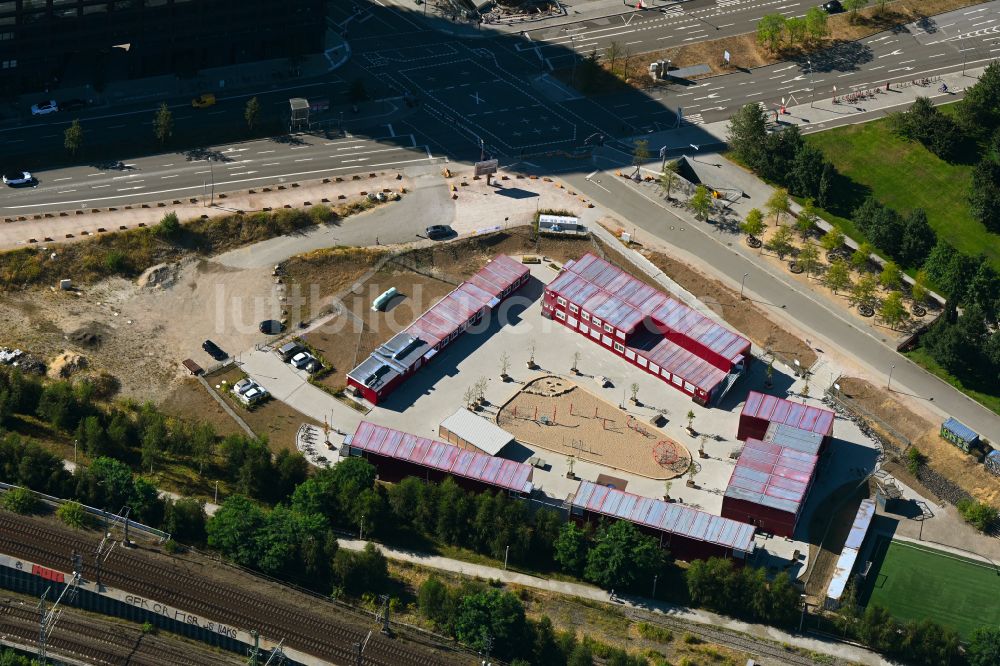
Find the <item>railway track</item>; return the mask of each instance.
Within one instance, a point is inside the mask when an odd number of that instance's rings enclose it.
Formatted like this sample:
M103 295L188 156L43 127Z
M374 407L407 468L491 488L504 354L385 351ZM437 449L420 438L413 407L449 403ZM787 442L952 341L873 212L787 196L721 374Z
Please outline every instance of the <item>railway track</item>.
M247 630L256 629L261 635L276 641L283 638L287 646L336 664L354 664L356 659L355 644L364 640L373 623L371 619L354 616L336 617L335 613L346 615L345 611L322 603L313 598L241 572L240 584L222 580L210 570L226 566L215 562L207 563L155 554L141 549L115 548L101 566L101 582L133 594L164 603L211 620ZM3 513L0 518L0 551L63 571L67 571L73 551L84 554L85 578L95 579L92 556L99 540L95 535L60 528L42 520ZM388 639L374 631L364 651L364 663L368 666L436 666L468 663L468 659L446 651Z
M782 648L764 640L758 640L742 635L710 628L709 626L690 622L685 622L658 615L654 617L648 614L630 611L626 613L634 622L642 622L670 629L675 632L689 633L704 641L714 643L750 654L752 657L773 659L777 664L800 666L817 666L819 662L795 652Z
M81 615L71 610L64 610L55 629L49 637L48 646L51 654L74 659L97 666L115 666L127 664L131 666L162 666L166 664L184 664L188 666L237 666L244 661L234 655L212 652L201 646L187 646L179 641L161 638L124 625L118 625ZM0 634L9 639L15 639L23 645L37 645L39 627L37 606L20 599L0 599Z

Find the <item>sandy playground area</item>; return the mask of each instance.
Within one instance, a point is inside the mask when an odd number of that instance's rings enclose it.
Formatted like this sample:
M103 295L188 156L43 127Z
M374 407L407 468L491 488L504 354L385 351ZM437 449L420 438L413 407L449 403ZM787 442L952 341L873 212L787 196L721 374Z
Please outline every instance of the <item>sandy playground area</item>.
M691 458L687 449L647 422L638 420L565 378L550 376L531 381L498 411L497 423L523 443L604 466L655 479L668 479L681 476L688 468Z

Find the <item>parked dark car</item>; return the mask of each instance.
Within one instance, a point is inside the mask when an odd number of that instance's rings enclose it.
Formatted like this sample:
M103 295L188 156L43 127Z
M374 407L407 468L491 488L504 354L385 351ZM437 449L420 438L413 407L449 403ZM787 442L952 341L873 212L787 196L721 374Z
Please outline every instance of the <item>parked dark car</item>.
M443 225L433 225L426 228L425 231L426 237L433 240L436 239L447 238L454 234L453 230L449 226Z
M60 111L73 111L82 109L86 107L88 103L84 100L76 98L73 99L65 100L58 103L58 107Z
M843 12L844 8L839 0L831 0L823 4L822 7L828 14L834 14Z
M203 350L207 353L214 359L218 361L224 360L229 356L211 340L205 340L202 345Z
M259 328L260 332L269 335L276 335L282 333L285 327L281 321L271 319L260 321Z

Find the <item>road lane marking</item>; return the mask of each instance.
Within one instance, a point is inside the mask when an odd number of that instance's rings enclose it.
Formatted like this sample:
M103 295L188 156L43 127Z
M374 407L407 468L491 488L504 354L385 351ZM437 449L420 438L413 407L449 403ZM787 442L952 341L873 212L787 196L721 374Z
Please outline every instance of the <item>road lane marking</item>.
M102 185L92 186L92 190L93 189L107 188L110 187L110 184L105 184L107 185Z
M161 179L165 179L178 177L180 175L178 174L172 174L174 175L161 176Z
M273 163L267 163L260 165L263 166L275 166L280 164L280 162L275 162Z
M302 162L307 161L311 161L315 158L308 157L310 158L303 158L292 160L295 162Z
M74 192L78 190L74 189L71 189L71 190L58 191L57 193L61 194Z
M257 154L264 154L277 152L273 149L272 150L260 151L257 152Z
M72 177L63 177L65 178L61 178L53 179L52 183L53 182L58 182L72 179Z

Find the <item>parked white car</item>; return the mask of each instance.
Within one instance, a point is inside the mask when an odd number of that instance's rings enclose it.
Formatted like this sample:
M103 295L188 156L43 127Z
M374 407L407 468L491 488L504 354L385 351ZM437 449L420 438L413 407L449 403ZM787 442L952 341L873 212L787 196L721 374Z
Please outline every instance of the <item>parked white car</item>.
M267 391L256 383L255 383L247 390L238 396L244 404L251 405L266 399L269 395Z
M240 380L233 385L233 391L238 395L242 395L248 391L256 385L254 381L248 378L245 378Z
M313 356L307 352L301 352L291 358L290 362L296 369L303 369L311 361L315 360Z
M54 100L50 100L46 101L43 101L31 106L31 112L33 116L40 116L58 112L59 108L57 102Z

